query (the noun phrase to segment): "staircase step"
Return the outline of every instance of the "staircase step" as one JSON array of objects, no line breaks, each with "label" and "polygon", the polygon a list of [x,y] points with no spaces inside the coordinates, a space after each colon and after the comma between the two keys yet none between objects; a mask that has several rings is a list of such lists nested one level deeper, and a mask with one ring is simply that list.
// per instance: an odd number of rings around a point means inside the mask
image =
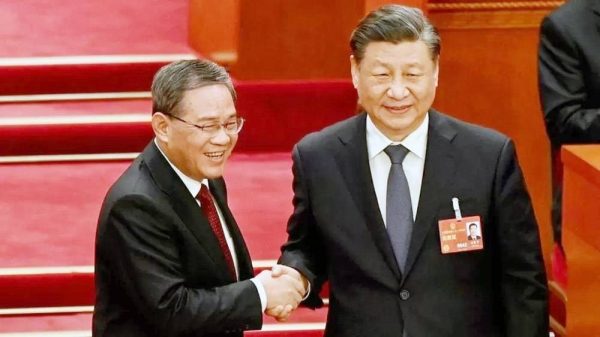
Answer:
[{"label": "staircase step", "polygon": [[[72,266],[70,267],[6,268],[0,268],[0,317],[27,315],[64,314],[91,312],[95,297],[94,282],[94,266]],[[275,260],[259,260],[253,262],[256,275],[266,269],[270,269],[276,262]],[[324,297],[328,297],[328,286],[320,293]]]},{"label": "staircase step", "polygon": [[[128,153],[141,151],[154,134],[150,126],[151,106],[150,100],[127,100],[123,101],[98,101],[38,104],[22,104],[0,105],[0,141],[4,146],[0,148],[0,156],[28,156],[43,155]],[[235,84],[238,95],[237,108],[240,116],[246,118],[247,122],[240,136],[236,150],[244,152],[291,151],[293,145],[305,135],[351,116],[356,106],[356,93],[348,81],[321,81],[317,82],[242,82]]]},{"label": "staircase step", "polygon": [[[54,316],[20,317],[0,317],[0,337],[82,337],[87,336],[91,337],[91,332],[87,329],[91,326],[92,316],[91,312],[86,314]],[[249,331],[245,333],[246,336],[261,337],[295,337],[322,336],[327,316],[327,308],[312,310],[304,307],[300,307],[291,315],[288,321],[279,323],[272,318],[265,315],[263,317],[263,326],[262,330],[256,331]]]},{"label": "staircase step", "polygon": [[[94,56],[71,56],[8,58],[0,58],[0,96],[49,95],[83,93],[101,93],[149,91],[153,76],[161,66],[176,60],[197,58],[191,54],[157,54],[155,55],[116,55]],[[12,99],[5,97],[0,97],[0,101],[9,101]],[[22,100],[23,98],[16,97],[12,100]]]},{"label": "staircase step", "polygon": [[[25,118],[33,118],[37,119],[62,117],[87,116],[117,116],[123,114],[127,114],[136,113],[150,115],[152,108],[152,99],[144,98],[146,99],[108,100],[90,100],[74,101],[52,102],[30,102],[8,103],[0,104],[0,121],[4,122],[4,118],[12,119]],[[27,124],[27,120],[23,120],[20,124]]]},{"label": "staircase step", "polygon": [[[0,247],[0,267],[8,268],[17,267],[68,266],[93,265],[94,241],[99,209],[108,189],[130,164],[131,160],[62,162],[47,162],[0,164],[0,208],[4,210],[0,235],[3,241]],[[250,154],[234,153],[228,163],[225,175],[228,186],[228,198],[229,204],[246,239],[252,258],[256,260],[275,259],[279,257],[279,248],[286,239],[285,225],[292,211],[292,190],[291,158],[288,152],[276,153],[271,152]],[[60,235],[55,235],[57,223],[61,229]],[[252,195],[252,202],[248,202],[248,195]]]},{"label": "staircase step", "polygon": [[4,118],[0,119],[0,139],[7,140],[5,146],[0,148],[0,156],[21,156],[44,155],[77,154],[140,152],[154,136],[150,123],[150,114],[124,114],[112,116],[100,116],[54,117]]}]

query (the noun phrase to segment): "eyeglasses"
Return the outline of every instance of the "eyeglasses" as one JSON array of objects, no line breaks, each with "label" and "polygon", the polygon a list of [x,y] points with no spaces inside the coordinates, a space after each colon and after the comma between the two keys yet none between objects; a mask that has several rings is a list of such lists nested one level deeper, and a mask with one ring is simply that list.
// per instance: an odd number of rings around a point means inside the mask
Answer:
[{"label": "eyeglasses", "polygon": [[239,133],[244,125],[245,119],[240,117],[238,117],[233,120],[223,123],[214,123],[203,125],[197,125],[180,118],[169,113],[162,113],[169,116],[186,124],[194,127],[201,130],[201,134],[206,137],[211,138],[215,136],[220,132],[222,128],[225,129],[226,134],[230,135],[234,135]]}]

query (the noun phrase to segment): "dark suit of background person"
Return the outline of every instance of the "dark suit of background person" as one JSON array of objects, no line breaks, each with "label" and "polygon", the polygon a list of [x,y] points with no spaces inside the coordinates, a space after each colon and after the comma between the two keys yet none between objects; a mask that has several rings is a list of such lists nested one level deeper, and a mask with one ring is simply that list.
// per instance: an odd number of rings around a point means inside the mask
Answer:
[{"label": "dark suit of background person", "polygon": [[554,181],[555,200],[553,207],[553,225],[555,241],[561,243],[561,194],[560,189],[562,168],[556,158],[562,145],[569,144],[600,143],[600,0],[570,0],[547,16],[541,23],[539,51],[539,90],[547,131],[551,141],[555,176]]},{"label": "dark suit of background person", "polygon": [[[221,176],[226,161],[237,140],[237,133],[243,122],[238,118],[233,101],[235,93],[225,70],[209,61],[188,60],[173,63],[162,68],[155,77],[152,88],[154,102],[152,124],[156,137],[109,190],[102,207],[96,238],[96,302],[93,321],[93,335],[98,337],[181,336],[243,336],[243,330],[260,329],[262,325],[262,314],[268,302],[281,295],[269,291],[276,288],[265,271],[253,278],[253,266],[244,240],[227,204],[227,189]],[[213,199],[220,214],[203,210],[195,197],[207,184],[209,189]],[[218,227],[225,234],[219,242]],[[208,134],[208,125],[212,125],[214,133]],[[226,242],[228,232],[232,240]],[[297,294],[297,303],[302,295]]]},{"label": "dark suit of background person", "polygon": [[[387,41],[380,53],[370,54],[369,48],[379,48],[372,42],[367,43],[367,51],[359,66],[353,61],[353,74],[361,105],[371,112],[360,114],[304,137],[293,149],[293,171],[294,211],[288,223],[288,242],[283,245],[280,263],[296,269],[309,280],[312,290],[305,304],[317,308],[322,304],[318,294],[323,282],[329,281],[330,291],[326,336],[362,337],[370,336],[389,337],[407,337],[500,337],[548,337],[547,287],[538,230],[531,203],[516,156],[514,142],[497,132],[454,119],[425,106],[421,125],[400,142],[410,150],[402,166],[424,155],[424,168],[420,191],[411,191],[411,203],[420,192],[404,273],[400,269],[379,203],[375,185],[371,158],[379,154],[370,153],[369,139],[383,130],[369,123],[390,116],[369,98],[363,83],[386,83],[387,78],[378,79],[381,73],[394,78],[385,94],[397,96],[395,100],[384,98],[384,104],[396,104],[402,112],[404,102],[414,104],[408,109],[421,108],[432,101],[437,83],[437,71],[428,86],[432,92],[426,97],[414,87],[412,94],[400,95],[412,77],[410,67],[396,78],[391,67],[388,74],[379,67],[369,68],[369,61],[390,59],[390,55],[404,55],[390,61],[403,65],[405,55],[412,62],[418,46],[409,47],[413,37],[403,37],[399,42],[364,33],[366,22],[362,21],[353,35],[360,29],[371,41]],[[455,218],[452,199],[458,197],[462,216],[481,216],[481,232],[485,245],[483,250],[442,255],[438,220]],[[419,30],[419,36],[426,36],[422,28],[413,28],[423,21],[422,13],[400,6],[387,6],[367,16],[369,22],[388,22],[369,31]],[[423,151],[412,136],[418,132],[423,138]],[[431,61],[429,53],[420,49],[426,60]]]}]

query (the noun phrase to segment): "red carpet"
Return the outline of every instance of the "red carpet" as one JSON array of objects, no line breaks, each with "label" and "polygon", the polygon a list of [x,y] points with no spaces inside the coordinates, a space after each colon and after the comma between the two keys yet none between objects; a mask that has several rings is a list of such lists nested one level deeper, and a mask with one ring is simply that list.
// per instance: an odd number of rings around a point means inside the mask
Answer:
[{"label": "red carpet", "polygon": [[[78,315],[69,315],[26,317],[0,318],[0,333],[12,332],[58,331],[73,330],[87,330],[91,329],[91,314],[80,314]],[[285,324],[302,323],[316,323],[325,322],[327,313],[327,309],[312,310],[305,308],[300,308],[295,312]],[[277,321],[265,315],[264,324],[279,324]],[[286,335],[280,334],[276,335],[281,337]],[[296,335],[305,337],[307,335]]]},{"label": "red carpet", "polygon": [[[290,129],[296,128],[298,123],[304,124],[313,123],[318,127],[323,127],[330,123],[350,116],[355,109],[356,99],[356,93],[349,81],[330,81],[304,82],[238,82],[234,84],[238,95],[237,107],[240,114],[247,118],[252,118],[253,125],[257,125],[256,120],[265,119],[264,123]],[[146,99],[100,100],[29,103],[6,103],[0,104],[0,124],[3,117],[39,117],[128,114],[134,113],[151,114],[152,103],[150,98]]]},{"label": "red carpet", "polygon": [[133,1],[111,0],[95,1],[63,0],[59,2],[47,0],[28,0],[24,1],[0,0],[0,23],[0,57],[21,57],[77,55],[145,54],[186,53],[191,52],[187,45],[188,0],[137,0]]},{"label": "red carpet", "polygon": [[[0,190],[6,191],[0,195],[0,213],[4,216],[3,223],[10,225],[0,227],[0,236],[4,239],[0,248],[0,267],[47,266],[93,265],[93,244],[97,216],[104,194],[109,186],[128,165],[128,161],[116,162],[92,162],[0,165]],[[232,157],[225,175],[228,185],[229,202],[248,244],[253,260],[276,259],[279,254],[279,246],[286,239],[285,224],[291,210],[291,161],[288,153],[270,153],[266,154],[237,154]],[[0,332],[89,330],[91,315],[78,315],[0,318]],[[295,314],[291,322],[321,322],[325,320],[326,310],[315,311],[303,310]],[[284,333],[273,332],[263,336],[288,336]],[[301,337],[313,335],[297,332],[289,336]],[[276,323],[268,317],[264,323]],[[252,195],[252,202],[248,201],[248,195]]]},{"label": "red carpet", "polygon": [[[172,0],[168,1],[152,0],[123,1],[117,0],[92,1],[64,0],[59,4],[46,0],[34,0],[22,1],[0,0],[0,23],[0,79],[0,96],[116,92],[148,91],[154,73],[163,65],[175,59],[195,57],[192,49],[188,47],[188,0]],[[143,56],[155,57],[174,53],[174,57],[150,60]],[[114,60],[115,55],[126,56],[124,60]],[[29,57],[49,57],[54,58],[44,60]],[[87,56],[83,60],[72,56]],[[112,57],[109,61],[105,55]]]},{"label": "red carpet", "polygon": [[563,250],[559,246],[555,245],[553,249],[551,257],[552,269],[552,279],[556,282],[565,290],[567,289],[568,281],[567,274],[568,276],[567,262],[565,254]]},{"label": "red carpet", "polygon": [[[14,59],[0,59],[0,96],[29,95],[149,91],[152,76],[162,62],[83,63],[48,60],[37,65],[33,59],[19,60],[14,58],[28,57],[94,55],[189,54],[187,35],[188,0],[85,1],[65,0],[58,3],[46,0],[11,1],[0,0],[0,56]],[[357,99],[349,82],[323,82],[319,83],[237,83],[239,113],[248,121],[226,173],[229,190],[229,203],[247,240],[253,260],[277,259],[280,246],[286,238],[285,225],[291,210],[291,162],[288,155],[292,145],[304,135],[351,115]],[[0,267],[18,267],[92,265],[96,220],[103,197],[109,187],[131,161],[125,160],[108,162],[76,162],[24,164],[0,164],[0,213],[2,217],[0,255]],[[152,135],[148,124],[151,108],[149,99],[23,104],[0,103],[0,156],[129,152],[140,152]],[[76,315],[0,318],[0,333],[34,331],[89,330],[91,314]],[[284,327],[287,331],[249,332],[246,336],[263,337],[314,337],[322,335],[321,328],[309,327],[310,331]],[[290,323],[324,322],[327,310],[312,311],[304,309],[294,314]],[[16,287],[2,283],[2,290],[13,289],[17,300],[35,298],[32,292],[14,290],[28,282],[20,278]],[[72,289],[72,296],[89,299],[91,278],[86,274],[88,288]],[[114,118],[123,120],[127,115],[137,121],[127,123],[115,123]],[[90,120],[88,116],[113,119],[109,121]],[[49,293],[47,299],[56,299],[57,293]],[[39,284],[40,291],[47,291],[46,284]],[[266,318],[264,323],[275,324],[274,320]]]},{"label": "red carpet", "polygon": [[67,58],[56,59],[52,58],[44,59],[26,59],[22,60],[6,59],[0,59],[0,78],[4,79],[0,83],[0,95],[31,95],[56,94],[92,93],[149,91],[154,74],[164,65],[173,61],[185,58],[196,58],[195,55],[182,54],[148,57],[130,56],[124,56],[117,59],[104,57],[89,57],[73,59]]},{"label": "red carpet", "polygon": [[69,116],[96,115],[117,115],[137,113],[151,114],[152,104],[151,99],[134,99],[130,100],[100,100],[55,102],[33,103],[10,103],[0,104],[0,124],[4,118],[29,117],[46,117]]},{"label": "red carpet", "polygon": [[[305,135],[353,115],[356,103],[356,94],[351,84],[346,81],[328,81],[315,83],[306,82],[264,83],[237,83],[238,101],[236,105],[239,113],[247,120],[236,149],[241,152],[291,151],[293,145]],[[149,121],[151,110],[143,101],[126,102],[123,107],[119,107],[120,102],[97,102],[93,105],[88,103],[66,103],[46,105],[29,105],[31,111],[25,112],[27,106],[17,105],[17,115],[48,117],[54,116],[55,110],[67,106],[77,116],[93,115],[113,114],[119,110],[125,113],[138,113],[142,117],[125,123],[116,123],[109,121],[77,123],[69,121],[50,122],[46,121],[34,123],[30,120],[2,119],[12,117],[10,108],[0,109],[0,141],[4,146],[0,148],[0,156],[130,152],[139,152],[153,136]]]},{"label": "red carpet", "polygon": [[[100,162],[0,165],[0,213],[3,217],[0,232],[2,243],[0,247],[0,267],[92,265],[95,229],[98,213],[104,196],[108,188],[130,163],[129,162]],[[237,154],[232,157],[226,172],[230,205],[247,240],[254,260],[275,259],[279,256],[279,246],[286,240],[285,225],[291,211],[291,160],[288,153],[251,154]],[[252,196],[251,203],[247,196]]]}]

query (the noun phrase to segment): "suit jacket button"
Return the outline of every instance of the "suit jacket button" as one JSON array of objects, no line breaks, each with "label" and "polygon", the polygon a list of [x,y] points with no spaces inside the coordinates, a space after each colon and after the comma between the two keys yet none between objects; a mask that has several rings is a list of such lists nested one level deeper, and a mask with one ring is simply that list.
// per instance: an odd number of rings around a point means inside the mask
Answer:
[{"label": "suit jacket button", "polygon": [[408,300],[410,297],[410,292],[407,290],[403,290],[400,292],[400,296],[402,300]]}]

